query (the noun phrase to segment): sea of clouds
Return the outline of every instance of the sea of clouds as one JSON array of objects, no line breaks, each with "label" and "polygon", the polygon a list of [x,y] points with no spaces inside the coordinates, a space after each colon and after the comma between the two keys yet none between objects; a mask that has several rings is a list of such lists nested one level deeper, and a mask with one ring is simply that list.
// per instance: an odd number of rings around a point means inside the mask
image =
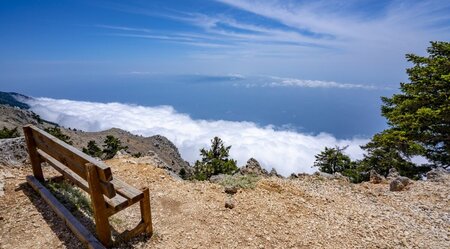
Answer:
[{"label": "sea of clouds", "polygon": [[348,146],[346,153],[353,159],[362,158],[363,152],[359,146],[367,143],[367,139],[356,138],[340,140],[329,134],[324,133],[316,134],[306,134],[288,130],[280,130],[273,126],[260,126],[252,122],[236,122],[220,120],[196,120],[185,114],[179,113],[170,106],[159,106],[151,107],[119,103],[103,103],[44,98],[26,99],[32,110],[44,119],[57,123],[63,126],[90,131],[99,131],[115,127],[126,130],[132,133],[145,136],[150,136],[159,134],[168,138],[178,147],[183,158],[191,163],[200,158],[199,149],[210,146],[210,141],[215,135],[223,139],[226,145],[232,145],[230,153],[233,158],[237,160],[239,166],[245,165],[246,161],[252,157],[258,160],[263,167],[269,170],[273,167],[280,173],[286,176],[294,172],[298,173],[302,172],[311,173],[318,169],[312,168],[316,155],[326,147]]}]

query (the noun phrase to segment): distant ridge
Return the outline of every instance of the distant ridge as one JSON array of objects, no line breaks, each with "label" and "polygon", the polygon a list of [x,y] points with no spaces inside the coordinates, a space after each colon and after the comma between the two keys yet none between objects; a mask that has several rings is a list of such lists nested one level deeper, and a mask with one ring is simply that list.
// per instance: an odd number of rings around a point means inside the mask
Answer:
[{"label": "distant ridge", "polygon": [[21,102],[18,100],[17,101],[17,97],[22,98],[29,99],[30,97],[17,93],[13,92],[1,92],[0,90],[0,104],[8,105],[14,107],[18,107],[22,109],[29,109],[30,107],[28,104]]}]

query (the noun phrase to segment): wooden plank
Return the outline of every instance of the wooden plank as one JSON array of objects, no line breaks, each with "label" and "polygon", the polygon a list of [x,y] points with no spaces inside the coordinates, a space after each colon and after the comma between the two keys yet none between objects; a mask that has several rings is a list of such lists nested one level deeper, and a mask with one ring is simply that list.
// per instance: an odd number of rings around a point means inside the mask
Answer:
[{"label": "wooden plank", "polygon": [[32,128],[28,125],[23,127],[23,132],[24,132],[27,145],[28,152],[32,166],[33,174],[38,180],[43,181],[44,181],[44,178],[41,165],[42,162],[39,157],[36,151],[36,144],[33,138],[32,132]]},{"label": "wooden plank", "polygon": [[119,235],[121,239],[125,240],[125,241],[130,239],[140,234],[145,232],[146,230],[146,225],[142,220],[136,227],[131,230],[126,230]]},{"label": "wooden plank", "polygon": [[[61,163],[57,160],[40,149],[37,149],[37,153],[54,168],[59,172],[85,191],[89,193],[89,188],[86,181],[72,171],[65,165]],[[100,182],[100,185],[102,193],[109,198],[115,197],[116,193],[116,192],[114,188],[114,185],[109,182]]]},{"label": "wooden plank", "polygon": [[149,189],[148,188],[144,188],[142,192],[143,192],[144,197],[143,198],[140,202],[140,208],[142,219],[145,224],[145,231],[148,235],[152,235],[153,231],[152,222],[151,212],[150,199]]},{"label": "wooden plank", "polygon": [[[53,167],[62,174],[68,179],[85,191],[90,193],[88,182],[76,174],[72,173],[69,175],[70,169],[53,158],[44,152],[40,150],[37,152],[42,153],[42,157]],[[104,197],[105,201],[109,207],[113,209],[117,212],[129,206],[129,200],[126,198],[118,194],[116,194],[113,198]]]},{"label": "wooden plank", "polygon": [[92,203],[93,210],[97,233],[98,238],[105,246],[109,247],[112,243],[111,236],[111,229],[109,223],[107,212],[107,208],[104,200],[103,195],[100,190],[100,184],[96,166],[92,164],[87,164],[87,180],[90,187],[90,192]]},{"label": "wooden plank", "polygon": [[120,179],[115,178],[110,182],[114,185],[114,189],[119,193],[133,202],[135,202],[141,200],[143,197],[143,192],[120,180]]},{"label": "wooden plank", "polygon": [[35,191],[39,193],[46,202],[63,221],[76,236],[85,246],[86,248],[97,249],[103,249],[105,248],[93,235],[54,197],[35,177],[31,176],[26,177],[28,183]]},{"label": "wooden plank", "polygon": [[100,161],[98,161],[73,147],[58,139],[44,131],[41,130],[33,126],[28,126],[31,128],[34,140],[38,148],[44,151],[59,161],[66,165],[84,179],[86,179],[86,172],[85,163],[91,163],[95,165],[99,168],[98,173],[100,179],[106,182],[112,180],[112,173],[110,167]]}]

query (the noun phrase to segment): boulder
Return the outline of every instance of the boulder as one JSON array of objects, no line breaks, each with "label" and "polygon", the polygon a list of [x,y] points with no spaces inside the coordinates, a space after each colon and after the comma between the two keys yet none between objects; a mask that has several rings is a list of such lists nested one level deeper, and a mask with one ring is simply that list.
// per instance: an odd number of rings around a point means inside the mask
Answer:
[{"label": "boulder", "polygon": [[379,174],[374,170],[372,169],[369,174],[370,174],[370,182],[374,184],[378,184],[384,181],[384,177]]},{"label": "boulder", "polygon": [[435,182],[441,182],[445,180],[445,178],[449,176],[450,174],[447,170],[441,167],[438,167],[433,169],[426,174],[427,180]]},{"label": "boulder", "polygon": [[348,178],[347,177],[342,175],[341,173],[337,172],[333,174],[331,174],[327,173],[318,171],[313,174],[313,175],[318,177],[333,180],[333,179],[346,180],[347,182]]},{"label": "boulder", "polygon": [[389,172],[387,176],[388,179],[394,179],[400,176],[398,172],[395,168],[391,168],[390,167]]},{"label": "boulder", "polygon": [[248,174],[260,176],[268,176],[268,171],[263,168],[262,168],[257,160],[253,158],[250,158],[245,166],[241,167],[239,171],[242,174]]},{"label": "boulder", "polygon": [[238,190],[239,189],[235,186],[225,186],[224,190],[225,192],[226,193],[232,195],[236,194]]},{"label": "boulder", "polygon": [[401,191],[410,184],[410,179],[406,177],[399,176],[392,181],[391,180],[390,187],[390,191]]},{"label": "boulder", "polygon": [[23,166],[28,160],[28,154],[25,139],[24,137],[17,137],[19,138],[0,139],[0,164],[6,166],[15,167],[19,167]]},{"label": "boulder", "polygon": [[218,183],[222,181],[223,181],[226,176],[225,174],[220,174],[216,175],[212,175],[209,179],[210,182],[214,183]]},{"label": "boulder", "polygon": [[225,203],[225,208],[233,209],[235,207],[235,203],[234,203],[233,199],[230,198],[226,200]]},{"label": "boulder", "polygon": [[130,154],[126,151],[123,149],[118,151],[117,151],[113,158],[116,159],[121,159],[130,157]]}]

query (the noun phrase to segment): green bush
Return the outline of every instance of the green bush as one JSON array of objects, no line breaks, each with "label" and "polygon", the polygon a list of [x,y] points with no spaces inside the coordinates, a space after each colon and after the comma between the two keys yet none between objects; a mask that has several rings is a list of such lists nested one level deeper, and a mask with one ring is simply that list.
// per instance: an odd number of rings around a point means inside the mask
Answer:
[{"label": "green bush", "polygon": [[103,153],[101,149],[99,148],[94,140],[88,141],[87,148],[82,148],[82,151],[87,154],[91,156],[100,158],[101,157]]},{"label": "green bush", "polygon": [[261,177],[254,175],[242,175],[236,174],[238,175],[228,175],[224,177],[224,179],[218,182],[219,184],[224,186],[225,187],[233,187],[245,189],[251,189],[255,188],[256,184],[261,178]]},{"label": "green bush", "polygon": [[75,187],[69,183],[65,181],[59,182],[51,182],[51,181],[46,184],[48,188],[57,199],[72,212],[80,211],[86,214],[91,217],[93,216],[93,210],[89,199],[82,190]]},{"label": "green bush", "polygon": [[59,127],[55,126],[56,127],[45,128],[44,130],[50,134],[70,145],[74,144],[70,141],[70,137],[67,135],[63,134]]},{"label": "green bush", "polygon": [[17,129],[17,127],[13,128],[14,129],[9,129],[5,127],[4,126],[2,130],[0,130],[0,139],[12,138],[19,137],[20,135]]}]

